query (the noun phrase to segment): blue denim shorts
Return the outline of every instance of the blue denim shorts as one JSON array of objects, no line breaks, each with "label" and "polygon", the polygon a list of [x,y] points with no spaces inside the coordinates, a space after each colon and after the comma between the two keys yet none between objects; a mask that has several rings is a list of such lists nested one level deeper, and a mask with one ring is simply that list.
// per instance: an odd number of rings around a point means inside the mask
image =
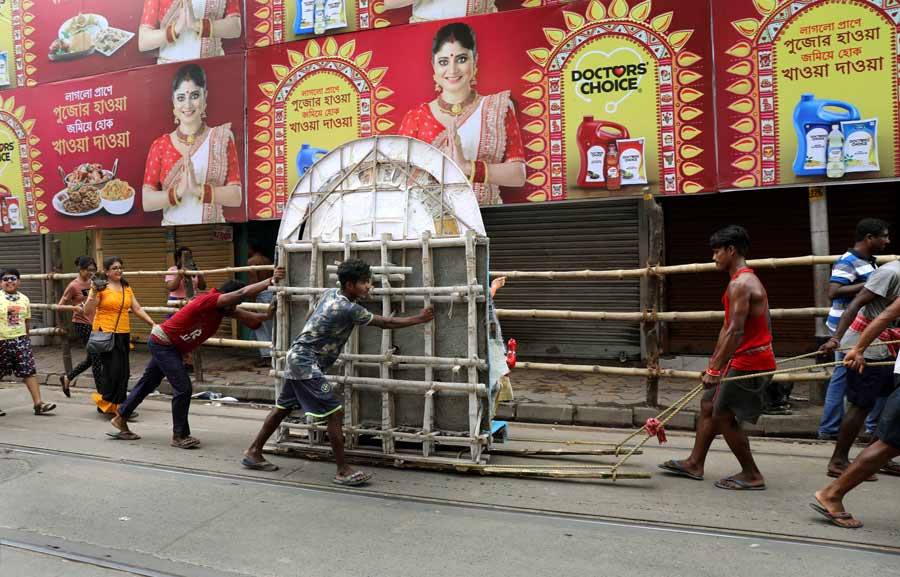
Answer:
[{"label": "blue denim shorts", "polygon": [[301,380],[285,379],[279,396],[276,402],[277,407],[283,409],[293,409],[302,408],[305,414],[320,418],[326,417],[341,410],[342,406],[334,393],[334,386],[322,377],[315,377],[310,379]]}]

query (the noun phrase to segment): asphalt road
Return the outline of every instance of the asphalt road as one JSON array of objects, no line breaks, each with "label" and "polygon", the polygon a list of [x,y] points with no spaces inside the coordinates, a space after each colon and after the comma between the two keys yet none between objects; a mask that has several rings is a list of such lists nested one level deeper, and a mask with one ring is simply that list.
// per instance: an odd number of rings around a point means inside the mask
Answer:
[{"label": "asphalt road", "polygon": [[[67,401],[51,390],[46,395],[61,405],[57,415],[36,418],[29,411],[27,394],[20,386],[0,389],[0,404],[9,414],[0,419],[0,576],[230,576],[398,576],[523,575],[720,576],[877,574],[900,575],[900,479],[884,477],[859,489],[847,502],[867,526],[855,533],[828,526],[807,509],[810,494],[828,480],[823,473],[828,444],[754,440],[753,445],[770,486],[766,492],[734,493],[712,488],[714,479],[734,471],[735,463],[723,444],[716,444],[703,483],[656,475],[648,481],[556,481],[502,478],[379,468],[371,486],[351,491],[332,485],[333,464],[278,456],[270,457],[283,468],[274,474],[241,470],[236,461],[265,416],[263,411],[241,407],[193,406],[192,428],[205,444],[199,451],[180,451],[167,446],[171,423],[166,402],[147,401],[134,428],[145,437],[136,443],[106,440],[107,425],[82,395]],[[624,432],[519,426],[513,436],[620,440]],[[684,455],[691,437],[676,434],[669,445],[635,457],[628,470],[652,470],[656,462]],[[578,461],[610,463],[610,457],[581,457]]]}]

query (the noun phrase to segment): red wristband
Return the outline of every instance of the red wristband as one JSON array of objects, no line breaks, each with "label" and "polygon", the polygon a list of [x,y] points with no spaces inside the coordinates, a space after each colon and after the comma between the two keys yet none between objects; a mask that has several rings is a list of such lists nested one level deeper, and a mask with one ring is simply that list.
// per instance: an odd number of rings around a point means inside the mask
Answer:
[{"label": "red wristband", "polygon": [[210,38],[212,35],[212,23],[209,18],[203,18],[202,23],[201,38]]},{"label": "red wristband", "polygon": [[211,204],[213,201],[213,192],[214,194],[213,186],[209,184],[203,184],[203,197],[202,202],[205,204]]},{"label": "red wristband", "polygon": [[487,164],[483,161],[477,160],[473,162],[474,172],[471,179],[473,183],[484,183],[485,181],[487,170]]},{"label": "red wristband", "polygon": [[719,370],[715,370],[711,368],[708,366],[706,369],[706,374],[715,377],[720,377],[721,375],[721,371]]},{"label": "red wristband", "polygon": [[168,44],[173,44],[178,40],[178,36],[174,29],[174,24],[170,24],[170,25],[166,27],[165,32],[166,36],[166,40]]},{"label": "red wristband", "polygon": [[168,188],[167,195],[169,204],[173,207],[178,205],[179,201],[176,195],[175,187]]}]

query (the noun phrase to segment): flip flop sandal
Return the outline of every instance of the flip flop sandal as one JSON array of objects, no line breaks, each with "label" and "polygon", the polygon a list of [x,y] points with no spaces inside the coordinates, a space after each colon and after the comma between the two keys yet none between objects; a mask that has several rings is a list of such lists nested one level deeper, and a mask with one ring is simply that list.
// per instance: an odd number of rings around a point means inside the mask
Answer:
[{"label": "flip flop sandal", "polygon": [[[855,529],[863,527],[863,524],[854,518],[852,514],[848,512],[840,512],[834,513],[830,512],[825,508],[816,502],[817,503],[809,503],[810,507],[815,511],[826,518],[828,521],[837,526],[846,529]],[[850,524],[849,521],[855,521],[857,524]]]},{"label": "flip flop sandal", "polygon": [[258,462],[252,460],[248,457],[244,457],[241,461],[242,466],[248,469],[254,470],[265,471],[275,471],[279,469],[279,467],[272,463],[265,460]]},{"label": "flip flop sandal", "polygon": [[670,460],[658,465],[658,468],[674,475],[686,477],[694,480],[701,481],[705,478],[703,476],[694,474],[688,471],[678,462],[674,460]]},{"label": "flip flop sandal", "polygon": [[54,403],[40,403],[33,406],[35,416],[51,412],[57,407]]},{"label": "flip flop sandal", "polygon": [[900,476],[900,464],[893,462],[889,462],[881,468],[879,472],[891,476]]},{"label": "flip flop sandal", "polygon": [[5,410],[4,412],[1,408],[0,410],[0,417],[5,416],[6,416]]},{"label": "flip flop sandal", "polygon": [[130,431],[117,431],[115,432],[107,432],[106,435],[113,439],[118,440],[126,440],[124,441],[138,440],[142,437]]},{"label": "flip flop sandal", "polygon": [[172,447],[183,449],[192,449],[200,445],[200,441],[193,437],[188,437],[178,441],[174,440],[170,443]]},{"label": "flip flop sandal", "polygon": [[65,375],[61,375],[59,379],[62,389],[62,391],[67,398],[71,398],[71,394],[70,387],[71,383],[67,384],[67,380]]},{"label": "flip flop sandal", "polygon": [[[827,470],[827,476],[833,478],[838,478],[842,475],[843,471],[838,472],[831,470]],[[874,474],[865,479],[866,482],[874,482],[878,481],[878,477]]]},{"label": "flip flop sandal", "polygon": [[761,491],[766,489],[766,485],[751,485],[748,483],[732,477],[728,477],[717,481],[714,485],[715,487],[726,490],[739,491]]},{"label": "flip flop sandal", "polygon": [[355,487],[363,484],[369,481],[372,477],[372,475],[361,471],[357,471],[347,477],[336,476],[333,480],[334,483],[339,485]]}]

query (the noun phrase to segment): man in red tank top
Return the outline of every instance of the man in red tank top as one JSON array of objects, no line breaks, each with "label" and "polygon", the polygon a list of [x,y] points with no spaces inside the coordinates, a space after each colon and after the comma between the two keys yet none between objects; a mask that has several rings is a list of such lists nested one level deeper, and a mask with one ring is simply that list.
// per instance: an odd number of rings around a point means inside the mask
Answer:
[{"label": "man in red tank top", "polygon": [[198,446],[200,441],[191,436],[188,417],[192,391],[192,385],[182,356],[194,350],[216,333],[223,318],[230,316],[251,328],[258,328],[263,321],[271,317],[271,306],[268,314],[254,313],[238,309],[238,305],[246,301],[252,301],[272,284],[284,278],[284,268],[276,268],[273,276],[251,285],[246,285],[238,281],[228,281],[220,289],[196,297],[162,324],[154,325],[147,343],[151,353],[151,360],[141,378],[110,423],[118,430],[114,433],[108,433],[113,439],[134,440],[141,438],[129,429],[127,422],[139,404],[158,387],[164,376],[173,388],[172,408],[173,420],[172,447],[188,449]]},{"label": "man in red tank top", "polygon": [[[765,490],[765,481],[752,456],[748,438],[739,422],[756,423],[763,410],[765,390],[772,376],[752,376],[776,369],[770,329],[767,294],[761,282],[745,263],[745,257],[749,249],[749,236],[743,227],[730,225],[711,235],[710,243],[717,269],[729,274],[730,280],[723,298],[725,321],[720,331],[715,350],[701,379],[706,391],[702,399],[694,446],[689,458],[682,461],[670,460],[658,466],[665,471],[697,480],[703,479],[705,461],[712,442],[718,434],[722,435],[741,466],[741,472],[717,481],[715,487],[730,490]],[[722,382],[725,378],[744,377],[740,380]]]}]

